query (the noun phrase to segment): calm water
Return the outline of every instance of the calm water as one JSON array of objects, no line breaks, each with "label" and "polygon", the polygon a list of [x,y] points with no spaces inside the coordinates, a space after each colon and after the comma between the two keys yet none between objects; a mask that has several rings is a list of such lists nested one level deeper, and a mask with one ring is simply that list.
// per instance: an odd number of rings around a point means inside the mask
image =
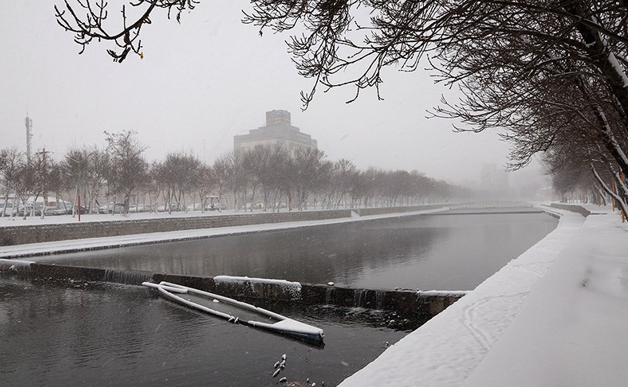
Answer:
[{"label": "calm water", "polygon": [[53,262],[74,265],[192,275],[230,275],[282,279],[307,283],[325,283],[332,281],[340,285],[361,288],[384,289],[403,288],[429,290],[468,290],[473,288],[545,236],[557,226],[557,220],[544,213],[425,215],[367,222],[216,238],[55,256],[38,259],[43,262]]},{"label": "calm water", "polygon": [[[323,349],[310,347],[302,343],[191,311],[159,298],[145,288],[119,285],[106,285],[98,289],[67,289],[9,279],[0,277],[0,386],[24,387],[43,386],[56,387],[83,386],[275,386],[279,378],[285,376],[288,380],[305,382],[308,378],[319,385],[334,386],[373,360],[386,349],[386,342],[393,344],[407,333],[385,327],[391,316],[361,310],[318,307],[300,311],[283,311],[288,315],[325,329],[326,345]],[[283,354],[287,354],[287,366],[278,377],[272,379],[273,365]]]},{"label": "calm water", "polygon": [[[319,385],[334,386],[367,364],[407,333],[389,328],[399,323],[391,313],[320,306],[305,309],[273,310],[325,329],[325,348],[313,348],[301,343],[191,311],[164,300],[142,287],[102,284],[85,289],[70,289],[0,277],[0,386],[156,386],[276,386],[279,377],[285,376],[290,381],[315,382]],[[286,279],[314,283],[334,282],[355,287],[378,288],[471,289],[553,230],[558,222],[546,214],[451,214],[433,215],[229,237],[48,257],[39,260],[75,265],[211,276],[224,274]],[[272,378],[273,366],[283,353],[288,357],[287,368],[276,378]]]}]

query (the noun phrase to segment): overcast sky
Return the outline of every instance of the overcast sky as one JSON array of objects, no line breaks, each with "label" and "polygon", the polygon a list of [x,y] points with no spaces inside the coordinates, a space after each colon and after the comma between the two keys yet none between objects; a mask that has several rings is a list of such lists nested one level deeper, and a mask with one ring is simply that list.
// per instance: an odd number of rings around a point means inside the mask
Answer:
[{"label": "overcast sky", "polygon": [[[150,160],[162,159],[170,151],[192,152],[208,162],[233,149],[233,136],[264,125],[266,111],[279,109],[291,111],[293,125],[315,138],[330,160],[349,159],[362,169],[372,166],[385,169],[419,170],[429,176],[455,183],[478,179],[482,164],[491,163],[502,167],[507,163],[508,145],[498,139],[497,133],[452,133],[452,121],[425,118],[426,110],[437,104],[444,89],[434,83],[427,72],[402,73],[387,70],[381,90],[385,101],[378,101],[373,91],[364,93],[357,102],[345,104],[355,91],[349,88],[318,93],[307,111],[302,112],[299,91],[309,89],[312,83],[297,74],[283,41],[288,37],[265,33],[262,38],[255,27],[241,24],[241,10],[249,5],[247,1],[219,0],[201,2],[193,12],[183,14],[181,24],[161,18],[153,18],[153,24],[143,28],[144,59],[130,55],[123,64],[114,63],[107,54],[108,43],[93,42],[81,56],[72,36],[57,25],[52,7],[61,0],[1,0],[0,5],[0,148],[15,146],[25,150],[25,117],[27,113],[33,121],[33,148],[51,150],[58,160],[70,146],[105,145],[103,131],[136,130],[141,142],[147,146],[146,156]],[[110,18],[118,18],[119,1],[110,1]]]}]

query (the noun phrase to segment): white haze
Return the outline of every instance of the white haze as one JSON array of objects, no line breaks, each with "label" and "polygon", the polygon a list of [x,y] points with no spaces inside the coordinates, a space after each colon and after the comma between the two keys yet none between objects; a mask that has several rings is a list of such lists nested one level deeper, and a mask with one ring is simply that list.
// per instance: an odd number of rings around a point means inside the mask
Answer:
[{"label": "white haze", "polygon": [[[384,169],[418,170],[432,177],[457,184],[478,185],[483,164],[493,164],[502,169],[507,164],[508,144],[500,141],[496,133],[452,133],[452,121],[425,118],[427,110],[439,103],[441,94],[452,92],[434,83],[428,72],[401,73],[393,69],[386,71],[381,91],[384,101],[378,101],[374,91],[365,91],[355,103],[345,104],[354,94],[353,88],[338,89],[325,93],[320,89],[308,110],[302,113],[299,92],[311,88],[312,82],[298,75],[285,46],[286,35],[274,35],[268,31],[261,38],[256,27],[240,24],[241,10],[249,5],[246,1],[202,1],[193,12],[183,14],[181,25],[162,16],[153,18],[153,24],[143,28],[144,60],[131,54],[123,64],[114,63],[106,53],[107,43],[92,42],[81,56],[72,35],[58,26],[54,17],[53,2],[37,0],[4,0],[0,5],[0,70],[2,74],[0,101],[0,148],[16,146],[25,151],[25,117],[27,113],[33,121],[33,149],[47,148],[58,160],[72,146],[105,145],[103,131],[135,130],[147,148],[146,155],[149,160],[160,160],[170,151],[189,151],[208,163],[233,148],[233,136],[264,125],[266,111],[280,109],[291,111],[293,125],[315,138],[330,160],[349,159],[362,169],[372,166]],[[119,20],[119,1],[110,1],[110,19]],[[515,175],[538,178],[539,167]]]}]

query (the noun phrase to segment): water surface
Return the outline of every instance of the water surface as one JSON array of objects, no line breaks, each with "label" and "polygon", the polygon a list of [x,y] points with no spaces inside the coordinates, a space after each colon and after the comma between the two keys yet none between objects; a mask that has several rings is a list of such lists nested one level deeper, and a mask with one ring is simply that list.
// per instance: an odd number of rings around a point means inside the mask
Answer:
[{"label": "water surface", "polygon": [[509,213],[488,213],[484,210],[467,210],[468,213],[451,212],[440,215],[409,216],[391,219],[231,236],[71,254],[40,258],[39,261],[82,266],[202,276],[230,275],[282,279],[307,283],[326,283],[331,281],[344,286],[377,289],[470,290],[536,243],[556,227],[558,221],[545,213],[518,213],[509,208]]},{"label": "water surface", "polygon": [[[388,346],[408,333],[387,328],[391,316],[364,310],[320,307],[304,310],[286,310],[285,314],[324,329],[326,336],[324,348],[316,348],[276,335],[219,319],[187,309],[157,297],[146,288],[122,285],[105,285],[95,289],[68,289],[0,277],[0,386],[25,387],[39,386],[56,387],[79,386],[151,386],[275,386],[279,378],[285,376],[288,380],[305,382],[308,378],[319,385],[334,386],[376,358]],[[278,377],[273,379],[274,365],[283,354],[287,354],[287,366]]]}]

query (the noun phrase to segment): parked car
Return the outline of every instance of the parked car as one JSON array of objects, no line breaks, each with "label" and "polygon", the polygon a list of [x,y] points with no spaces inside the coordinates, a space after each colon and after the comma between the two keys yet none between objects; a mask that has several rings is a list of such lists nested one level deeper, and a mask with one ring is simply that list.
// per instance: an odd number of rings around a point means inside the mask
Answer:
[{"label": "parked car", "polygon": [[57,202],[55,206],[47,206],[44,211],[45,216],[52,215],[58,215],[71,214],[72,212],[73,205],[72,203],[61,200]]},{"label": "parked car", "polygon": [[186,207],[187,211],[199,211],[203,209],[203,207],[202,203],[193,203],[195,204],[191,204]]},{"label": "parked car", "polygon": [[175,203],[171,203],[170,205],[166,204],[166,205],[159,206],[157,209],[157,211],[161,212],[165,212],[169,211],[170,207],[172,212],[178,211],[182,211],[183,210],[183,206],[180,205]]},{"label": "parked car", "polygon": [[104,205],[99,208],[99,213],[104,214],[123,213],[124,209],[124,204],[122,203],[117,203],[111,202]]},{"label": "parked car", "polygon": [[70,206],[70,208],[60,207],[56,206],[58,207],[48,207],[44,210],[44,214],[45,216],[64,215],[70,213],[71,215],[72,210]]},{"label": "parked car", "polygon": [[26,205],[21,205],[18,212],[19,216],[41,216],[42,212],[43,209],[44,211],[44,206],[42,202],[37,202],[33,203],[26,203]]},{"label": "parked car", "polygon": [[69,202],[65,202],[61,201],[63,202],[58,202],[56,206],[48,207],[44,210],[44,215],[48,216],[71,214],[75,211],[74,213],[77,214],[80,210],[80,214],[85,214],[88,212],[87,208],[82,206],[79,208],[73,209],[75,208],[73,204]]},{"label": "parked car", "polygon": [[207,204],[205,208],[206,211],[227,210],[226,205],[223,204],[218,202],[214,202],[214,203]]},{"label": "parked car", "polygon": [[244,210],[251,210],[251,208],[255,210],[259,210],[264,208],[264,207],[263,203],[259,202],[257,203],[252,203],[248,202],[250,203],[246,203],[246,205],[241,206],[241,209]]},{"label": "parked car", "polygon": [[133,212],[137,213],[142,212],[149,212],[153,211],[153,206],[149,204],[141,204],[133,203],[135,204],[130,204],[129,208],[129,212]]},{"label": "parked car", "polygon": [[4,216],[8,216],[17,215],[18,211],[16,207],[15,209],[12,202],[7,202],[6,205],[6,210],[5,207],[5,202],[3,201],[1,202],[0,203],[0,213],[1,215],[4,211]]}]

